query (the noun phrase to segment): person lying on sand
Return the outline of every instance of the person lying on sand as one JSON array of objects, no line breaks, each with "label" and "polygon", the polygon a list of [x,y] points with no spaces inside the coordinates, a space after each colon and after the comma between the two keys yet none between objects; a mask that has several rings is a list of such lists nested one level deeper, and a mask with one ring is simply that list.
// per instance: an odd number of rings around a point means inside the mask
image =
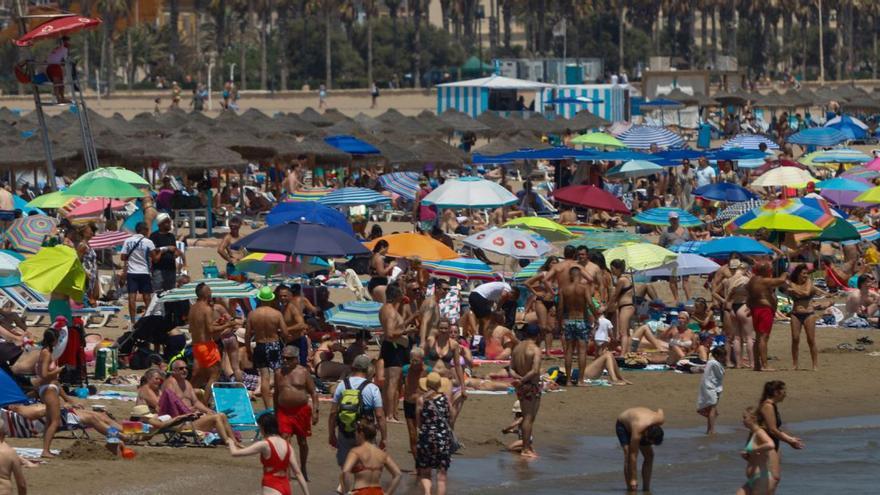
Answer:
[{"label": "person lying on sand", "polygon": [[[104,436],[115,436],[124,441],[129,441],[128,437],[121,433],[123,428],[119,423],[103,412],[70,407],[62,409],[62,424],[67,422],[71,419],[75,419],[75,424],[82,427],[93,428]],[[37,403],[28,405],[16,404],[7,406],[8,410],[14,412],[31,421],[45,421],[47,413],[46,405]]]}]

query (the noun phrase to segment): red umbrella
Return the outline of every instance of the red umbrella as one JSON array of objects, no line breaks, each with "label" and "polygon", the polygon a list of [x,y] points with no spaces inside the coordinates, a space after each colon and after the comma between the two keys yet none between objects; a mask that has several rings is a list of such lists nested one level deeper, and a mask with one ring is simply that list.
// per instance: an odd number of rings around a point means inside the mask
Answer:
[{"label": "red umbrella", "polygon": [[35,42],[43,40],[72,34],[81,30],[94,28],[101,24],[102,20],[81,16],[72,15],[64,17],[55,18],[31,30],[19,39],[15,41],[16,45],[22,47],[31,45]]},{"label": "red umbrella", "polygon": [[590,208],[626,214],[632,214],[626,206],[620,199],[604,190],[592,185],[574,185],[561,188],[553,192],[553,198],[560,202],[586,208]]}]

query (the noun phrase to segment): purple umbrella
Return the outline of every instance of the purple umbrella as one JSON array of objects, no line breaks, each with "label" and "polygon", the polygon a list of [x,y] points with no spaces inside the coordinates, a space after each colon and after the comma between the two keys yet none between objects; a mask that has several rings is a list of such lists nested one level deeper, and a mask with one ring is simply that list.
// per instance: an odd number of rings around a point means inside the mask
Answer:
[{"label": "purple umbrella", "polygon": [[855,197],[859,196],[864,191],[840,190],[822,190],[820,195],[831,203],[838,206],[845,207],[871,207],[875,204],[870,203],[854,201]]},{"label": "purple umbrella", "polygon": [[289,222],[261,229],[232,244],[232,249],[246,249],[251,252],[277,253],[291,255],[331,257],[338,257],[371,253],[354,236],[335,228],[319,224],[296,222]]}]

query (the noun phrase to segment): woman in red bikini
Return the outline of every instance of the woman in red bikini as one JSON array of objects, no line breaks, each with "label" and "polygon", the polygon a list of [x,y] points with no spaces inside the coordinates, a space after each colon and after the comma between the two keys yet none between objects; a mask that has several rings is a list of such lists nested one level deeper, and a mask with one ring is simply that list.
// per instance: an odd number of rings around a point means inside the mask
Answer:
[{"label": "woman in red bikini", "polygon": [[[343,483],[342,492],[354,495],[393,495],[401,479],[401,470],[389,454],[376,446],[374,442],[377,433],[376,426],[372,423],[363,419],[358,422],[356,429],[356,437],[357,446],[350,451],[343,466]],[[384,469],[388,470],[393,477],[388,487],[387,491],[383,491],[380,481]],[[353,484],[350,482],[353,476]]]},{"label": "woman in red bikini", "polygon": [[259,453],[261,462],[263,466],[262,495],[292,495],[291,487],[288,472],[292,469],[301,489],[305,495],[309,495],[308,487],[293,452],[293,448],[279,434],[277,419],[274,413],[268,413],[260,416],[257,422],[264,440],[256,442],[245,448],[239,448],[232,442],[228,443],[229,449],[232,456],[246,456]]}]

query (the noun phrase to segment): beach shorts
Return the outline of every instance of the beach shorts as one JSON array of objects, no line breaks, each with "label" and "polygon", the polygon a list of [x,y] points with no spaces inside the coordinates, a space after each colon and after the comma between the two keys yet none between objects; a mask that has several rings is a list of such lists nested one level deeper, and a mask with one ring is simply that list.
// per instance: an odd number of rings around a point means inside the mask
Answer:
[{"label": "beach shorts", "polygon": [[69,300],[57,299],[50,299],[47,306],[50,318],[53,323],[58,316],[64,316],[69,324],[73,322],[72,309]]},{"label": "beach shorts", "polygon": [[493,306],[492,302],[487,299],[477,292],[471,292],[468,298],[468,303],[471,310],[478,319],[489,317],[492,313]]},{"label": "beach shorts", "polygon": [[580,319],[569,319],[563,321],[563,333],[565,340],[572,341],[576,340],[585,342],[589,341],[591,328],[587,321]]},{"label": "beach shorts", "polygon": [[416,402],[403,401],[403,407],[404,415],[406,419],[416,419]]},{"label": "beach shorts", "polygon": [[[621,446],[624,447],[629,446],[631,441],[631,433],[626,426],[619,419],[615,426],[616,435]],[[640,440],[640,445],[645,446],[651,445],[644,437]]]},{"label": "beach shorts", "polygon": [[756,332],[760,334],[769,335],[771,332],[775,316],[773,308],[766,306],[756,306],[754,307],[749,307],[752,316],[753,326]]},{"label": "beach shorts", "polygon": [[151,276],[148,274],[127,274],[126,279],[127,293],[130,294],[136,293],[141,294],[150,294],[153,292]]},{"label": "beach shorts", "polygon": [[193,343],[192,346],[193,357],[200,368],[206,369],[219,364],[221,357],[217,344],[210,340],[209,342]]},{"label": "beach shorts", "polygon": [[388,341],[383,341],[380,350],[380,358],[383,359],[385,368],[398,367],[402,367],[409,362],[409,349],[405,346]]},{"label": "beach shorts", "polygon": [[356,440],[355,436],[348,437],[341,430],[337,429],[337,435],[336,458],[338,466],[342,467],[344,464],[351,449],[356,446]]},{"label": "beach shorts", "polygon": [[308,403],[297,407],[285,407],[280,405],[276,407],[276,413],[279,431],[281,435],[287,437],[291,436],[306,437],[311,436],[312,414],[312,408]]},{"label": "beach shorts", "polygon": [[264,343],[257,343],[253,351],[253,363],[255,368],[260,369],[265,369],[276,370],[281,368],[283,364],[281,353],[283,345],[280,341],[273,341]]},{"label": "beach shorts", "polygon": [[59,64],[49,64],[46,68],[46,74],[53,83],[63,81],[63,67]]},{"label": "beach shorts", "polygon": [[516,389],[517,398],[521,401],[525,401],[532,402],[540,399],[541,395],[541,387],[540,383],[532,382],[522,382]]}]

